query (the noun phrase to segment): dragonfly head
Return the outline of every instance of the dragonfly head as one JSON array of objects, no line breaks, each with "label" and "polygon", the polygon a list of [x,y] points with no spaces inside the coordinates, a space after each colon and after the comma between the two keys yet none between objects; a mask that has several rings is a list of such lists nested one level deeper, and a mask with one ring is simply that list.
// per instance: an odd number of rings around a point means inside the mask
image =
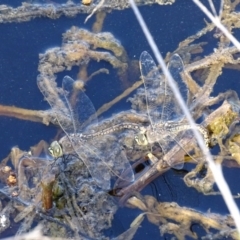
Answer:
[{"label": "dragonfly head", "polygon": [[58,158],[63,156],[63,153],[62,148],[58,141],[53,141],[48,149],[51,156],[55,158]]},{"label": "dragonfly head", "polygon": [[135,136],[135,141],[136,141],[138,145],[143,146],[149,145],[148,144],[148,142],[145,134],[141,133],[139,133],[139,134]]}]

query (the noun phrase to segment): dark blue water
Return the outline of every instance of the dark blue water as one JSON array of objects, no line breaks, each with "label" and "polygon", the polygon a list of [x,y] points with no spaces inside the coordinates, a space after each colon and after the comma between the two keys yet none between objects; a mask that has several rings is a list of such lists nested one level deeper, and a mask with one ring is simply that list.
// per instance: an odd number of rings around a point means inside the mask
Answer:
[{"label": "dark blue water", "polygon": [[[73,25],[90,30],[94,21],[94,16],[84,25],[85,15],[80,15],[74,18],[61,17],[57,20],[42,18],[35,19],[29,22],[0,24],[0,104],[36,110],[47,110],[49,106],[38,89],[36,82],[39,53],[43,53],[50,48],[60,46],[62,42],[62,34]],[[162,6],[154,5],[140,8],[146,22],[163,56],[169,51],[175,50],[180,42],[189,36],[194,34],[205,26],[204,16],[191,1],[177,1],[173,6]],[[176,202],[182,206],[191,207],[205,212],[210,208],[212,212],[223,214],[229,213],[221,196],[204,196],[193,189],[187,188],[183,182],[184,172],[178,172],[171,170],[150,184],[142,193],[154,195],[160,201]],[[12,147],[17,145],[25,151],[43,139],[49,142],[55,136],[57,129],[52,126],[48,127],[41,124],[4,117],[0,117],[0,144],[1,148],[0,159],[6,157]],[[138,60],[141,52],[145,50],[151,52],[150,48],[130,8],[124,11],[114,11],[107,16],[102,30],[111,32],[122,44],[126,50],[130,59]],[[86,85],[86,92],[97,109],[117,96],[122,92],[123,87],[116,74],[115,70],[106,62],[91,62],[89,69],[91,72],[104,66],[110,70],[110,75],[99,74]],[[108,233],[115,236],[128,229],[131,222],[140,212],[139,210],[120,209],[114,221],[114,227]],[[135,239],[170,239],[170,235],[160,238],[159,229],[145,220],[137,232]],[[226,75],[221,78],[214,90],[216,94],[232,88],[233,83],[238,79],[232,71],[227,76],[233,76],[226,84]],[[239,192],[235,184],[239,180],[238,171],[233,169],[226,169],[225,174],[234,193]],[[105,117],[110,115],[130,108],[130,104],[124,101],[102,116]],[[68,73],[72,78],[76,78],[77,68]],[[21,1],[11,0],[12,6],[18,6]],[[204,41],[212,41],[211,37],[205,37]],[[207,49],[210,53],[212,49],[210,42]],[[1,0],[0,4],[5,4],[10,2]],[[58,76],[60,83],[62,75]]]}]

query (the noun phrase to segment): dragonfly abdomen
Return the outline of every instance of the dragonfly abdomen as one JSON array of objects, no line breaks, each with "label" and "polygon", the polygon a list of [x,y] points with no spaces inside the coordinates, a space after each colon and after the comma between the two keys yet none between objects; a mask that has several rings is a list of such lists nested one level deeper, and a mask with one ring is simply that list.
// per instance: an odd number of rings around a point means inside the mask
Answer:
[{"label": "dragonfly abdomen", "polygon": [[126,123],[121,123],[123,124],[118,124],[112,127],[107,128],[95,133],[89,134],[81,134],[81,138],[84,140],[90,139],[93,138],[98,137],[109,134],[115,132],[120,131],[124,129],[133,129],[138,131],[140,130],[140,126],[136,125],[138,124]]},{"label": "dragonfly abdomen", "polygon": [[[189,124],[177,123],[172,122],[168,122],[164,124],[157,124],[155,128],[156,132],[159,133],[159,131],[163,133],[164,135],[164,132],[168,134],[168,135],[170,134],[174,137],[179,134],[179,133],[185,131],[194,129]],[[208,146],[210,141],[209,136],[208,130],[206,128],[199,124],[196,124],[196,127],[199,132],[200,132],[204,139],[205,144]]]}]

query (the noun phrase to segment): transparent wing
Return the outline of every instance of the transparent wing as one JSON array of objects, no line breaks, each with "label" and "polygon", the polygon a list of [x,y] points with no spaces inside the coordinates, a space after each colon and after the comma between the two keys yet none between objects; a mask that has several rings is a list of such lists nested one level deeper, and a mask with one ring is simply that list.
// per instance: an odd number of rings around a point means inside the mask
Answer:
[{"label": "transparent wing", "polygon": [[87,168],[89,172],[93,178],[96,182],[99,187],[105,190],[109,190],[110,188],[110,180],[111,176],[108,171],[104,170],[106,169],[106,166],[99,166],[99,164],[98,163],[102,161],[102,160],[94,150],[93,148],[91,149],[90,150],[87,146],[86,148],[86,143],[82,143],[82,145],[81,147],[77,146],[72,143],[72,145],[80,159],[83,161]]},{"label": "transparent wing", "polygon": [[111,146],[107,145],[105,141],[98,142],[99,139],[91,139],[92,143],[82,142],[82,147],[79,147],[79,141],[77,145],[73,145],[75,150],[78,155],[83,161],[87,167],[91,175],[95,180],[98,186],[105,190],[109,190],[111,186],[110,185],[111,176],[116,176],[121,179],[129,183],[135,180],[131,165],[123,152],[120,147],[117,143],[111,143]]},{"label": "transparent wing", "polygon": [[[152,129],[157,136],[159,145],[160,145],[164,154],[167,154],[176,144],[179,145],[179,141],[183,135],[187,131],[178,131],[177,127],[175,132],[170,130],[170,127],[166,128],[163,126],[171,121],[175,124],[178,121],[182,120],[184,116],[174,95],[170,87],[166,78],[161,76],[155,63],[151,56],[146,51],[141,54],[140,59],[140,66],[141,72],[145,87],[146,97],[147,110],[151,124],[152,124]],[[186,103],[188,99],[188,91],[187,87],[182,79],[181,74],[184,70],[184,66],[181,58],[178,54],[174,54],[171,58],[168,65],[168,69],[170,72]],[[175,167],[174,161],[169,160],[169,165],[175,168],[179,169],[183,167],[183,162],[178,163]]]},{"label": "transparent wing", "polygon": [[141,75],[144,82],[145,91],[146,99],[147,112],[152,126],[155,124],[153,123],[159,122],[161,118],[163,98],[165,93],[165,82],[164,78],[160,75],[159,71],[154,61],[151,56],[148,52],[145,51],[141,54],[139,63],[140,67]]},{"label": "transparent wing", "polygon": [[69,111],[68,105],[66,104],[65,97],[63,94],[63,90],[62,89],[57,87],[55,80],[48,76],[40,75],[38,75],[37,80],[37,84],[44,97],[47,101],[51,107],[51,112],[52,110],[55,114],[57,120],[60,120],[59,125],[61,124],[63,127],[67,132],[71,132],[73,129],[71,114]]},{"label": "transparent wing", "polygon": [[[167,161],[169,165],[173,168],[178,169],[182,169],[184,164],[184,158],[178,158],[180,157],[174,154],[179,151],[179,147],[183,151],[186,156],[188,154],[188,150],[184,148],[187,146],[183,146],[181,142],[184,142],[181,140],[185,139],[184,143],[185,142],[193,137],[193,133],[192,130],[188,129],[178,129],[180,130],[172,131],[166,131],[166,130],[158,132],[158,130],[156,130],[155,134],[159,134],[160,138],[159,136],[158,142],[162,149],[165,155],[171,151],[172,151],[171,155],[168,155]],[[175,146],[178,150],[174,151],[173,150]],[[181,126],[178,127],[181,128]]]},{"label": "transparent wing", "polygon": [[[148,52],[144,51],[140,57],[140,67],[142,78],[144,82],[146,97],[146,102],[148,115],[152,125],[159,122],[176,121],[181,120],[184,116],[174,95],[170,87],[166,78],[160,74],[159,70],[151,56]],[[174,54],[169,61],[168,68],[185,102],[187,103],[188,97],[188,90],[186,85],[182,79],[181,72],[185,69],[181,58],[178,54]]]},{"label": "transparent wing", "polygon": [[[179,121],[183,119],[184,115],[172,90],[168,83],[168,81],[165,77],[165,87],[164,98],[161,116],[161,122],[174,121]],[[185,103],[187,104],[188,98],[188,89],[185,83],[182,79],[181,74],[184,70],[184,66],[181,58],[178,54],[174,54],[171,58],[168,64],[168,69],[172,76],[175,81],[175,83],[179,90],[183,98]]]},{"label": "transparent wing", "polygon": [[68,108],[68,111],[72,119],[74,133],[81,132],[88,126],[92,124],[97,124],[98,122],[95,108],[92,103],[90,99],[88,97],[81,89],[77,89],[75,86],[75,82],[71,77],[67,76],[66,75],[63,79],[62,83],[63,95],[60,95],[61,98],[64,98],[64,101]]},{"label": "transparent wing", "polygon": [[[194,136],[193,131],[189,129],[190,130],[186,130],[179,132],[173,139],[172,137],[169,139],[170,145],[168,145],[173,147],[168,149],[169,151],[172,150],[168,157],[167,161],[170,166],[175,169],[182,169],[184,165],[184,155],[188,155],[194,160],[195,160],[194,157],[189,154],[189,150],[191,149],[187,149],[189,144],[187,144]],[[182,152],[181,156],[179,156],[178,152]],[[175,150],[174,148],[175,146]]]},{"label": "transparent wing", "polygon": [[[161,123],[172,121],[176,122],[180,122],[184,118],[184,114],[178,103],[178,102],[173,93],[169,85],[167,79],[165,82],[166,86],[165,87],[165,93],[162,111],[161,118]],[[173,78],[183,98],[185,103],[187,104],[188,98],[188,91],[187,87],[185,83],[182,79],[181,74],[184,70],[184,66],[181,58],[178,54],[174,54],[171,58],[169,62],[167,67]],[[166,129],[166,136],[164,140],[160,140],[159,142],[165,154],[176,145],[180,145],[184,151],[184,149],[179,143],[183,137],[189,137],[193,133],[190,131],[177,131],[177,128],[175,133]],[[174,164],[174,160],[170,158],[168,161],[169,165],[177,169],[181,169],[184,164],[184,159],[176,165]],[[187,151],[186,152],[187,155]]]},{"label": "transparent wing", "polygon": [[[82,141],[82,139],[75,136],[76,140],[69,138],[72,140],[71,143],[75,151],[82,160],[88,169],[91,175],[95,180],[100,187],[104,189],[110,189],[110,179],[112,175],[120,176],[122,172],[128,168],[132,169],[128,159],[119,151],[121,150],[120,146],[116,146],[103,149],[97,146],[102,143],[105,147],[108,143],[102,139],[97,138],[90,140],[87,142]],[[64,101],[68,107],[73,123],[73,127],[76,133],[77,132],[81,131],[89,125],[97,123],[96,111],[91,101],[83,91],[74,87],[75,81],[68,76],[64,76],[62,84]],[[123,177],[129,182],[132,182],[134,179],[134,174],[132,170],[131,170],[128,175]],[[121,168],[116,164],[118,156],[122,156],[121,163]],[[107,151],[112,150],[108,154]],[[61,122],[61,119],[58,120]]]},{"label": "transparent wing", "polygon": [[40,90],[50,105],[55,114],[59,124],[66,134],[81,132],[87,125],[93,124],[97,124],[97,120],[96,113],[95,109],[91,101],[85,93],[80,89],[76,89],[74,80],[68,76],[64,76],[62,83],[62,88],[57,88],[56,83],[47,77],[39,75],[37,79],[37,83]]}]

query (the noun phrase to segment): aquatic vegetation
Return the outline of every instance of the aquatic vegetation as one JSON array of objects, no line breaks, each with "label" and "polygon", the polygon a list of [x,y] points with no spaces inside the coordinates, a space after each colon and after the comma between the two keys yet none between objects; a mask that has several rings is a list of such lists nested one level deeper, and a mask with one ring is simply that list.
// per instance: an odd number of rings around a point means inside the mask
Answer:
[{"label": "aquatic vegetation", "polygon": [[[130,7],[128,0],[124,0],[120,1],[116,0],[105,0],[102,5],[100,0],[96,0],[90,1],[90,4],[87,4],[81,1],[76,3],[71,0],[66,0],[66,3],[62,4],[55,3],[43,4],[33,4],[26,2],[22,2],[22,5],[16,8],[6,5],[0,5],[0,23],[13,22],[19,22],[28,21],[34,18],[39,17],[47,17],[52,19],[56,19],[63,15],[69,17],[73,17],[80,13],[82,14],[85,13],[89,14],[96,8],[95,12],[102,11],[107,11],[116,9],[117,10],[123,10]],[[138,0],[135,2],[140,5],[151,5],[155,3],[162,5],[166,5],[171,4],[175,2],[175,0],[148,0],[144,1]]]},{"label": "aquatic vegetation", "polygon": [[[214,239],[228,237],[232,239],[238,239],[238,232],[233,230],[234,224],[233,220],[227,217],[217,214],[209,212],[210,213],[203,214],[193,209],[181,207],[178,204],[174,203],[157,202],[155,198],[148,195],[142,196],[139,194],[133,197],[128,200],[128,204],[132,207],[141,209],[146,215],[149,221],[159,227],[161,235],[162,237],[166,233],[170,233],[175,235],[179,239],[185,239],[186,236],[190,237],[193,239],[197,239],[198,237],[195,232],[191,231],[191,225],[196,222],[204,228],[207,232],[209,228],[211,228],[219,231],[219,234],[207,234],[206,239],[212,238]],[[190,218],[187,216],[191,216]]]},{"label": "aquatic vegetation", "polygon": [[[71,29],[66,32],[63,36],[63,43],[61,47],[54,48],[47,50],[45,54],[40,54],[40,59],[38,68],[39,72],[43,75],[49,75],[50,78],[55,74],[62,71],[67,70],[71,70],[72,66],[77,66],[85,64],[88,64],[90,60],[100,61],[102,60],[110,63],[113,67],[118,69],[120,75],[125,73],[127,66],[126,62],[127,58],[126,53],[119,41],[114,38],[112,34],[108,32],[92,33],[84,29],[80,29],[76,27],[72,27]],[[97,51],[98,48],[104,49],[109,51]]]},{"label": "aquatic vegetation", "polygon": [[[146,52],[139,58],[146,89],[140,88],[127,100],[133,105],[131,110],[119,112],[96,124],[96,117],[101,114],[141,85],[144,81],[138,81],[134,86],[127,89],[120,96],[96,111],[83,90],[89,87],[84,83],[98,74],[108,72],[106,68],[101,68],[90,75],[88,67],[92,61],[102,61],[115,69],[123,87],[130,85],[130,69],[135,73],[134,62],[128,55],[129,49],[119,42],[110,32],[93,32],[76,27],[72,27],[63,34],[63,42],[60,46],[49,49],[39,56],[39,69],[38,84],[40,89],[51,108],[45,111],[34,111],[14,107],[0,106],[0,115],[57,125],[64,132],[57,135],[51,145],[42,141],[28,152],[13,147],[10,155],[0,162],[0,232],[5,233],[12,225],[16,228],[15,234],[20,235],[25,233],[38,223],[42,225],[41,234],[51,237],[82,239],[133,239],[140,225],[145,217],[160,229],[160,236],[164,237],[168,234],[179,239],[202,237],[216,239],[227,237],[237,240],[238,236],[232,217],[226,214],[218,214],[213,212],[200,212],[192,207],[184,206],[173,199],[167,202],[139,192],[159,176],[169,171],[172,167],[186,163],[188,172],[181,178],[189,189],[195,189],[207,199],[211,195],[219,195],[213,176],[204,155],[200,149],[164,77],[152,58]],[[214,152],[214,160],[223,166],[233,170],[239,168],[239,101],[238,94],[232,90],[213,95],[213,90],[221,74],[225,75],[223,68],[239,68],[239,50],[235,47],[230,46],[228,40],[215,29],[211,23],[202,30],[181,42],[176,50],[166,55],[168,67],[178,85],[195,120],[199,123],[198,129]],[[21,7],[15,8],[1,5],[0,18],[1,22],[26,21],[36,17],[45,16],[56,19],[61,15],[74,16],[79,13],[89,13],[109,9],[123,9],[129,7],[129,2],[104,1],[103,5],[98,5],[101,1],[91,1],[90,5],[69,1],[65,4],[34,4],[24,3]],[[131,219],[131,227],[117,237],[108,236],[104,231],[112,227],[119,204],[131,208],[137,208],[140,212],[136,218]],[[239,26],[235,10],[238,1],[225,1],[221,20],[230,30]],[[57,86],[57,75],[70,70],[75,66],[81,66],[75,82],[69,77],[64,78],[62,87]],[[207,43],[199,39],[207,33],[216,38],[217,45],[214,50],[202,55]],[[194,223],[201,227],[201,232],[194,228]],[[175,1],[157,1],[161,3],[172,3]],[[146,141],[147,144],[139,144],[141,140]],[[154,1],[145,1],[144,4],[150,4]]]}]

